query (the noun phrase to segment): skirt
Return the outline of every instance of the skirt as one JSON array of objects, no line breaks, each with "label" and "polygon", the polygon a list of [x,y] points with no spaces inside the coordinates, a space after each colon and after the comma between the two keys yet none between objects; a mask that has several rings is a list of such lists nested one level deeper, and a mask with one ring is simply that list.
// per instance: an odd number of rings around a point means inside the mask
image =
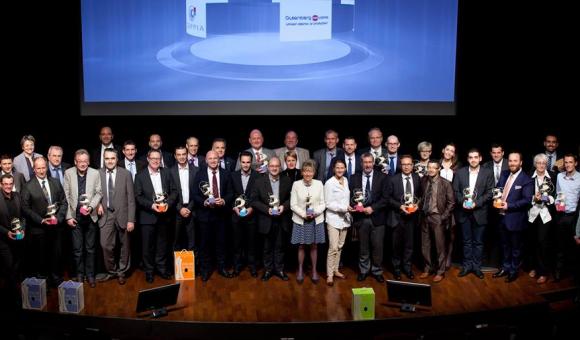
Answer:
[{"label": "skirt", "polygon": [[325,234],[324,223],[315,224],[315,220],[311,222],[307,222],[302,225],[293,222],[291,241],[292,244],[315,244],[325,243]]}]

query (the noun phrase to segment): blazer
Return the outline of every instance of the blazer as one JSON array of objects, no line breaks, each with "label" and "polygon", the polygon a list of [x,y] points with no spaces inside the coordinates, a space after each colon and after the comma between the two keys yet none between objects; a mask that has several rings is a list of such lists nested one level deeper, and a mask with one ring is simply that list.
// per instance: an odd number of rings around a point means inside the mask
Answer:
[{"label": "blazer", "polygon": [[[225,155],[223,159],[225,164],[225,168],[221,167],[221,159],[218,161],[220,168],[226,170],[230,172],[234,172],[236,164],[233,159]],[[207,167],[207,165],[204,161],[204,167],[208,168]]]},{"label": "blazer", "polygon": [[[91,150],[90,156],[91,162],[91,167],[95,168],[96,169],[100,169],[101,167],[101,155],[102,145],[100,144],[99,146]],[[123,156],[122,149],[122,147],[118,145],[114,144],[113,143],[113,147],[118,153],[119,163]]]},{"label": "blazer", "polygon": [[[328,167],[328,171],[326,171],[326,153],[327,149],[323,148],[318,150],[314,152],[313,158],[316,163],[316,178],[324,183],[325,181],[333,175],[331,166]],[[332,158],[344,158],[344,150],[338,147],[336,149],[336,153]],[[331,162],[332,165],[332,159]]]},{"label": "blazer", "polygon": [[[64,172],[70,168],[71,168],[71,166],[70,164],[65,162],[61,162],[61,168],[63,179],[63,184],[64,182]],[[52,171],[51,173],[52,166],[50,163],[47,163],[47,177],[52,178]]]},{"label": "blazer", "polygon": [[[203,167],[204,165],[208,165],[205,162],[205,156],[202,155],[198,153],[196,156],[197,156],[198,160],[198,164],[197,168]],[[189,164],[189,159],[190,155],[188,152],[188,162]]]},{"label": "blazer", "polygon": [[[8,232],[11,231],[11,220],[9,214],[7,205],[3,194],[0,192],[0,240],[4,239],[8,241]],[[15,201],[17,212],[17,217],[22,218],[22,199],[20,193],[14,191],[12,194]],[[23,225],[27,225],[22,221]],[[3,252],[2,256],[5,256]]]},{"label": "blazer", "polygon": [[188,184],[189,190],[189,202],[184,202],[183,198],[181,182],[179,174],[179,165],[177,164],[169,169],[172,186],[176,189],[177,193],[176,210],[177,211],[184,207],[190,210],[195,217],[194,204],[193,193],[196,188],[195,186],[195,178],[200,168],[193,166],[188,166],[189,180]]},{"label": "blazer", "polygon": [[[163,167],[168,169],[175,165],[175,159],[174,155],[169,152],[162,150],[160,150],[162,156],[163,162],[160,164],[164,165]],[[144,153],[139,159],[147,163],[147,154],[148,152]]]},{"label": "blazer", "polygon": [[488,222],[488,213],[489,207],[492,197],[492,192],[495,182],[493,170],[486,167],[480,166],[479,171],[475,185],[475,190],[477,194],[475,200],[475,208],[471,210],[463,209],[464,194],[463,190],[469,186],[469,165],[456,171],[453,181],[453,189],[455,194],[457,207],[456,212],[457,219],[459,223],[464,223],[472,214],[478,225],[486,225]]},{"label": "blazer", "polygon": [[[137,204],[139,208],[139,222],[142,224],[157,224],[159,220],[167,221],[169,218],[169,212],[159,213],[155,212],[152,208],[154,201],[155,192],[148,169],[135,175],[135,181],[134,185]],[[177,191],[172,185],[169,173],[166,169],[160,167],[159,170],[161,178],[162,189],[167,195],[167,204],[169,209],[172,209],[175,205],[177,198]]]},{"label": "blazer", "polygon": [[[24,177],[27,183],[30,179],[30,175],[27,160],[24,154],[24,152],[22,152],[13,159],[13,169],[17,172],[21,173]],[[38,153],[33,153],[32,158],[33,159],[38,158],[36,157],[41,157],[42,155]]]},{"label": "blazer", "polygon": [[[134,160],[136,168],[136,174],[141,172],[145,170],[146,169],[148,165],[147,161],[144,161],[140,159],[135,158]],[[121,159],[123,160],[119,160],[117,166],[126,169],[125,163],[125,159]]]},{"label": "blazer", "polygon": [[[394,228],[402,222],[403,214],[399,207],[404,203],[402,201],[405,191],[403,184],[403,173],[398,173],[389,177],[387,195],[388,207],[390,208],[388,211],[387,224]],[[423,196],[421,183],[419,174],[411,173],[411,180],[413,181],[414,193],[414,197],[420,198]]]},{"label": "blazer", "polygon": [[[250,175],[247,186],[245,191],[243,190],[243,186],[241,178],[241,171],[239,170],[231,173],[231,183],[232,181],[234,200],[238,197],[243,194],[245,197],[247,207],[251,206],[251,199],[252,191],[258,178],[261,177],[258,173],[252,170],[250,173]],[[232,216],[232,220],[235,224],[240,218],[237,214],[233,213]],[[251,219],[256,215],[252,214]],[[248,217],[245,217],[246,220]]]},{"label": "blazer", "polygon": [[[438,177],[436,203],[436,205],[438,212],[441,217],[442,225],[452,217],[452,213],[455,206],[455,197],[453,189],[451,183],[444,178]],[[430,179],[427,175],[421,178],[421,184],[423,189],[422,202],[421,207],[425,201],[427,192],[426,191],[429,184]]]},{"label": "blazer", "polygon": [[293,183],[290,196],[291,200],[290,207],[293,212],[292,219],[293,222],[301,225],[305,224],[306,212],[306,200],[309,194],[310,196],[310,205],[313,210],[315,216],[315,223],[319,224],[324,222],[324,213],[326,206],[324,195],[324,187],[321,181],[313,179],[310,187],[306,187],[303,180],[297,181]]},{"label": "blazer", "polygon": [[136,222],[135,214],[136,207],[133,180],[130,172],[120,167],[116,167],[116,171],[114,183],[114,194],[111,201],[112,209],[108,209],[107,203],[109,198],[107,189],[108,185],[106,168],[101,168],[99,171],[101,183],[102,197],[101,203],[103,207],[104,213],[99,219],[99,226],[102,227],[106,225],[109,220],[113,219],[121,229],[126,229],[128,222]]},{"label": "blazer", "polygon": [[[362,153],[355,153],[353,156],[353,161],[355,169],[354,174],[362,174],[362,166],[361,157]],[[345,160],[346,168],[347,172],[345,172],[345,176],[347,176],[348,168],[348,160],[346,155],[344,152],[340,155],[340,160],[341,158],[344,162]],[[335,174],[330,170],[328,171],[331,173],[329,177],[328,178],[332,177]],[[379,170],[381,169],[376,169]]]},{"label": "blazer", "polygon": [[225,202],[224,206],[211,208],[204,206],[204,203],[207,198],[202,192],[200,188],[200,183],[205,182],[210,183],[208,176],[208,167],[206,166],[200,168],[196,175],[194,182],[194,186],[192,195],[197,211],[197,217],[199,221],[206,222],[215,219],[225,219],[231,212],[233,201],[233,187],[231,181],[231,173],[228,171],[220,168],[219,175],[220,196]]},{"label": "blazer", "polygon": [[[388,185],[389,180],[387,176],[381,172],[373,169],[373,176],[370,201],[368,201],[364,206],[372,206],[373,212],[370,216],[374,226],[385,225],[386,221],[385,214],[385,208],[387,207]],[[353,190],[356,189],[362,189],[363,185],[362,174],[354,174],[349,181],[350,196],[352,202]],[[364,217],[364,213],[353,213],[353,224],[356,225],[362,222]]]},{"label": "blazer", "polygon": [[[294,151],[296,152],[298,159],[298,168],[300,169],[302,165],[306,160],[310,159],[310,154],[309,150],[300,147],[296,147]],[[280,159],[282,164],[282,169],[286,169],[284,159],[285,159],[285,155],[288,150],[285,146],[275,149],[274,152]]]},{"label": "blazer", "polygon": [[[90,215],[93,222],[97,222],[98,218],[96,206],[101,202],[102,194],[101,179],[98,170],[89,167],[85,175],[86,177],[86,193],[90,202],[89,205],[92,209]],[[67,208],[66,219],[76,218],[76,209],[78,205],[78,185],[77,170],[75,166],[65,171],[64,178],[64,190],[67,202],[68,203]]]},{"label": "blazer", "polygon": [[[263,164],[258,164],[256,160],[256,157],[252,148],[249,148],[245,150],[253,154],[252,162],[251,167],[253,170],[257,170],[258,167],[262,165]],[[276,156],[276,154],[273,150],[262,147],[261,155],[262,154],[263,154],[267,156],[267,160],[271,159],[274,156]],[[239,156],[238,158],[235,167],[235,171],[240,170],[240,165]],[[284,163],[284,159],[282,157],[281,159],[281,163]]]},{"label": "blazer", "polygon": [[257,179],[251,195],[252,202],[252,206],[256,211],[258,230],[261,234],[269,234],[272,227],[272,219],[278,219],[280,227],[288,233],[290,229],[290,216],[291,212],[290,205],[290,195],[292,186],[292,182],[288,177],[282,176],[279,177],[279,197],[280,205],[284,207],[281,215],[277,216],[269,216],[269,196],[272,192],[269,175],[263,175]]},{"label": "blazer", "polygon": [[[521,170],[515,181],[512,184],[506,200],[508,208],[504,215],[500,215],[500,223],[503,223],[509,231],[520,231],[527,227],[527,214],[530,207],[532,198],[534,194],[534,182],[531,177]],[[510,171],[503,171],[498,182],[496,187],[504,187],[510,175]]]},{"label": "blazer", "polygon": [[[22,193],[23,212],[30,224],[42,227],[41,222],[46,216],[48,204],[40,183],[34,178],[26,184]],[[57,212],[55,216],[59,224],[65,221],[68,206],[64,190],[59,181],[53,178],[47,178],[52,203],[56,204]]]}]

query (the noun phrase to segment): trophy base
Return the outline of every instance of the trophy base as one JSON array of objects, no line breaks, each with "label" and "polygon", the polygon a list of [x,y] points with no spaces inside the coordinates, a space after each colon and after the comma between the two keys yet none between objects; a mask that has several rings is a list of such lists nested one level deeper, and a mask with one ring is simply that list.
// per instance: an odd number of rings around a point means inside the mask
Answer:
[{"label": "trophy base", "polygon": [[277,209],[272,209],[271,214],[271,215],[276,216],[280,215],[279,214],[279,210]]},{"label": "trophy base", "polygon": [[90,211],[89,211],[88,207],[84,207],[84,206],[79,209],[81,210],[79,210],[81,214],[87,216],[85,215],[89,215]]},{"label": "trophy base", "polygon": [[415,205],[409,205],[411,206],[406,206],[405,209],[408,213],[415,213],[413,212],[417,211],[418,207]]},{"label": "trophy base", "polygon": [[24,238],[24,234],[21,232],[17,232],[15,235],[15,239],[18,240],[22,240]]},{"label": "trophy base", "polygon": [[168,205],[166,204],[159,204],[157,205],[159,212],[166,212],[168,209]]},{"label": "trophy base", "polygon": [[246,209],[245,208],[241,210],[240,209],[239,215],[240,217],[244,217],[247,216],[248,213]]},{"label": "trophy base", "polygon": [[355,206],[354,210],[357,212],[364,212],[364,206],[360,205],[356,205],[358,206]]},{"label": "trophy base", "polygon": [[500,200],[494,200],[493,205],[496,208],[501,209],[503,205],[503,202]]},{"label": "trophy base", "polygon": [[565,212],[566,208],[565,210],[565,205],[558,204],[557,206],[556,204],[556,211],[561,212]]}]

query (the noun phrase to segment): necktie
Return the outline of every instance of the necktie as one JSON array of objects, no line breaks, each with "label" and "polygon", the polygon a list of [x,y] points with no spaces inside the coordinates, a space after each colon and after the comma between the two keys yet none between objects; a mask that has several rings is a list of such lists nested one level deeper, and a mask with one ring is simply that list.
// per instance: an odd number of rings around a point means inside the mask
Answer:
[{"label": "necktie", "polygon": [[513,178],[515,177],[511,173],[505,185],[502,195],[502,201],[506,201],[508,195],[510,190],[513,183]]},{"label": "necktie", "polygon": [[371,176],[367,174],[366,177],[367,181],[366,179],[365,191],[365,195],[367,198],[367,202],[370,202],[371,192],[370,177]]},{"label": "necktie", "polygon": [[107,189],[108,187],[108,192],[107,199],[108,197],[107,207],[110,208],[112,207],[112,198],[114,195],[113,173],[113,171],[112,170],[108,170],[108,182]]},{"label": "necktie", "polygon": [[54,167],[54,172],[55,176],[54,177],[59,180],[62,186],[63,183],[61,175],[61,169],[60,167],[56,167],[55,169]]},{"label": "necktie", "polygon": [[133,181],[135,177],[135,170],[134,161],[130,161],[129,164],[129,170],[132,176]]},{"label": "necktie", "polygon": [[261,154],[262,153],[258,152],[256,154],[256,163],[259,165],[261,165]]},{"label": "necktie", "polygon": [[405,181],[406,179],[405,188],[405,194],[412,194],[411,184],[410,181],[410,177],[408,176],[406,176]]},{"label": "necktie", "polygon": [[214,198],[218,198],[219,196],[219,190],[217,178],[216,173],[218,172],[215,170],[213,170],[212,173],[213,174],[212,179],[212,190]]},{"label": "necktie", "polygon": [[552,170],[553,164],[553,154],[550,154],[548,157],[548,170]]},{"label": "necktie", "polygon": [[352,158],[349,157],[348,164],[348,166],[347,173],[349,179],[352,174]]},{"label": "necktie", "polygon": [[495,183],[497,183],[499,181],[501,170],[500,164],[496,164],[495,167]]},{"label": "necktie", "polygon": [[52,204],[51,201],[51,199],[46,186],[46,180],[42,180],[42,190],[45,197],[49,205]]},{"label": "necktie", "polygon": [[432,184],[430,180],[429,180],[427,184],[427,187],[425,193],[425,198],[423,207],[423,211],[426,213],[428,213],[430,208],[430,206],[429,208],[432,192]]},{"label": "necktie", "polygon": [[195,166],[195,163],[194,158],[190,158],[188,161],[189,165],[191,166]]},{"label": "necktie", "polygon": [[389,156],[389,175],[393,175],[395,172],[395,166],[394,162],[395,156]]}]

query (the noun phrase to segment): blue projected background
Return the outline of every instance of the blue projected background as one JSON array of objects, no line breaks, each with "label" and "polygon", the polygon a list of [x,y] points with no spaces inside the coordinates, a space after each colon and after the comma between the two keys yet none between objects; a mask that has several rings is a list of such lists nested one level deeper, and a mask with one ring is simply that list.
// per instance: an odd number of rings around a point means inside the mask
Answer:
[{"label": "blue projected background", "polygon": [[[81,0],[83,83],[84,103],[140,102],[315,101],[432,102],[453,103],[454,97],[458,0],[363,0],[349,1],[331,0],[331,19],[325,21],[324,14],[304,9],[302,18],[281,15],[281,0],[230,0],[226,3],[210,3],[200,6],[201,0]],[[331,39],[310,40],[316,33],[308,29],[292,33],[297,41],[280,41],[281,21],[288,22],[309,22],[313,30],[330,29]],[[187,25],[191,23],[198,25],[205,14],[202,30],[206,38],[188,34]]]}]

